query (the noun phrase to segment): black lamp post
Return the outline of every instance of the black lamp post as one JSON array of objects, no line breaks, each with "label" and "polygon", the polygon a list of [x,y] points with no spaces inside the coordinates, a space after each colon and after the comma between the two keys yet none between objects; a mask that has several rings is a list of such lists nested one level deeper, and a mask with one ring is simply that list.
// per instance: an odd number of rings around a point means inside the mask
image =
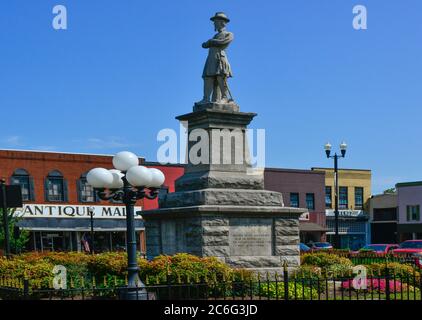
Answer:
[{"label": "black lamp post", "polygon": [[113,160],[113,164],[116,169],[109,170],[101,168],[92,169],[87,176],[88,183],[93,186],[100,199],[105,200],[109,200],[122,201],[126,208],[127,236],[128,276],[128,284],[126,289],[124,298],[128,300],[140,300],[146,299],[146,292],[144,284],[140,280],[138,274],[139,270],[137,260],[137,244],[135,230],[135,216],[134,207],[137,200],[145,198],[154,199],[158,196],[159,189],[164,182],[165,178],[163,174],[160,170],[154,168],[150,169],[139,165],[138,157],[131,152],[123,151],[114,156]]},{"label": "black lamp post", "polygon": [[91,249],[91,254],[93,254],[95,253],[94,242],[94,214],[95,210],[94,207],[90,207],[89,209],[90,217],[90,230],[91,246],[90,251]]},{"label": "black lamp post", "polygon": [[10,238],[9,233],[8,216],[8,212],[6,186],[6,181],[3,177],[0,181],[0,188],[2,202],[1,204],[3,217],[4,239],[4,248],[5,252],[4,253],[7,258],[11,257],[10,256]]},{"label": "black lamp post", "polygon": [[344,158],[346,153],[347,145],[344,141],[340,145],[341,154],[339,156],[336,152],[332,157],[331,154],[331,144],[327,143],[324,147],[326,154],[327,158],[331,158],[334,159],[334,182],[335,204],[335,208],[334,212],[335,216],[335,227],[334,248],[340,248],[339,227],[339,210],[338,206],[339,202],[339,197],[338,174],[338,158]]}]

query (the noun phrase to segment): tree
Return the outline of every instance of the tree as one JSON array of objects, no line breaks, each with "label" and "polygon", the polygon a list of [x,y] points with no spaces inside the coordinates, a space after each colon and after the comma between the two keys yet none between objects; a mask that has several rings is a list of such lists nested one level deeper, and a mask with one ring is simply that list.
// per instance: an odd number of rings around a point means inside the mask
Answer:
[{"label": "tree", "polygon": [[394,188],[390,188],[383,191],[385,192],[382,193],[387,194],[392,194],[396,193],[396,188],[392,187]]},{"label": "tree", "polygon": [[[15,209],[8,209],[8,221],[10,244],[11,251],[14,251],[14,253],[18,253],[22,251],[29,239],[29,230],[21,230],[17,235],[14,231],[17,227],[17,223],[23,218],[15,214]],[[4,232],[3,217],[3,211],[4,210],[0,209],[0,215],[1,219],[0,224],[0,249],[4,249],[5,236]]]}]

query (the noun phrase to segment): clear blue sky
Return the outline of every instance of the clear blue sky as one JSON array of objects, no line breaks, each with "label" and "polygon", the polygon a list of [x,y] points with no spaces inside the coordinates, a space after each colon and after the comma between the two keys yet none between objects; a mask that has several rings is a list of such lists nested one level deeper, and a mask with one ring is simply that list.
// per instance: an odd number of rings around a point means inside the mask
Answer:
[{"label": "clear blue sky", "polygon": [[[225,11],[231,19],[228,29],[235,33],[235,39],[227,52],[235,75],[230,81],[232,92],[242,111],[258,112],[252,127],[266,129],[267,166],[297,168],[333,165],[324,157],[323,146],[329,140],[335,147],[344,139],[349,145],[348,157],[340,162],[342,167],[373,169],[373,194],[402,181],[422,180],[422,78],[422,2],[418,0],[395,1],[391,0],[293,0],[219,0],[162,0],[146,1],[124,0],[54,0],[27,1],[21,0],[2,0],[0,4],[0,100],[2,124],[0,135],[0,148],[53,150],[75,152],[112,153],[124,149],[132,150],[152,161],[156,160],[156,151],[160,144],[155,137],[161,128],[179,128],[174,116],[190,112],[194,101],[201,99],[202,87],[201,72],[207,54],[200,44],[214,34],[209,17],[217,11]],[[357,4],[365,4],[368,10],[368,30],[358,32],[352,28],[352,7]],[[52,28],[52,7],[57,4],[66,5],[68,12],[68,31],[57,31]]]}]

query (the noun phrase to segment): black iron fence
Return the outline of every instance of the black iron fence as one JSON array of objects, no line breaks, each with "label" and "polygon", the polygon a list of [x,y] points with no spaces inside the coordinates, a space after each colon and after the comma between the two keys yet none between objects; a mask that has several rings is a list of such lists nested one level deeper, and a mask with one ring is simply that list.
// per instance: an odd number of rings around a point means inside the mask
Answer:
[{"label": "black iron fence", "polygon": [[[422,301],[422,281],[420,272],[416,270],[412,273],[398,274],[391,270],[381,274],[371,273],[364,275],[357,276],[351,272],[346,274],[332,274],[325,272],[311,274],[290,273],[286,271],[281,274],[277,274],[262,276],[253,276],[247,279],[234,280],[226,279],[221,280],[209,279],[198,281],[171,283],[147,283],[143,286],[131,289],[132,298],[139,300],[210,300],[214,299],[223,300],[359,300],[413,300]],[[0,283],[0,299],[45,300],[100,300],[127,299],[128,289],[124,286],[116,286],[112,283],[98,284],[74,287],[70,286],[65,289],[43,288],[32,287],[30,279],[15,279],[1,278]]]},{"label": "black iron fence", "polygon": [[[41,279],[0,277],[0,299],[55,300],[70,300],[127,299],[130,292],[131,299],[146,300],[185,300],[196,299],[207,300],[211,299],[232,300],[260,300],[264,299],[273,300],[415,300],[422,301],[422,262],[420,256],[410,255],[381,255],[370,252],[355,254],[348,252],[336,250],[334,254],[349,258],[354,265],[321,268],[306,265],[289,272],[286,264],[283,273],[263,274],[240,273],[240,277],[218,276],[210,274],[201,278],[197,276],[193,277],[170,274],[164,277],[151,276],[144,278],[137,288],[127,290],[127,279],[123,279],[116,276],[108,275],[101,278],[84,275],[78,276],[67,276],[65,285],[60,285],[66,289],[54,289],[52,278]],[[366,265],[360,269],[356,265]]]},{"label": "black iron fence", "polygon": [[[392,262],[415,265],[417,267],[422,268],[422,254],[420,255],[409,253],[394,254],[390,253],[386,254],[377,253],[371,252],[373,251],[355,253],[345,250],[327,250],[328,253],[333,253],[340,256],[350,259],[353,263],[355,265],[361,264],[365,265],[373,263],[381,263]],[[320,250],[316,252],[321,252]]]}]

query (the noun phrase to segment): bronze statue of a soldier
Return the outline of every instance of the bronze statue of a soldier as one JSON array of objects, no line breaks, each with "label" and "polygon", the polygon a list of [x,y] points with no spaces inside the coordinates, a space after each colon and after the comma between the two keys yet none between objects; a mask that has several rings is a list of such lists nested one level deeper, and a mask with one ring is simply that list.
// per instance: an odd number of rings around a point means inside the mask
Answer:
[{"label": "bronze statue of a soldier", "polygon": [[[227,78],[232,77],[232,72],[225,50],[233,40],[234,36],[233,33],[226,31],[225,26],[231,20],[222,12],[217,12],[210,20],[214,22],[215,29],[216,33],[213,38],[203,43],[201,47],[209,49],[207,59],[204,68],[202,76],[204,80],[204,94],[203,99],[196,104],[203,104],[212,102],[224,104],[232,102],[233,100],[227,84]],[[211,94],[212,96],[210,101]]]}]

